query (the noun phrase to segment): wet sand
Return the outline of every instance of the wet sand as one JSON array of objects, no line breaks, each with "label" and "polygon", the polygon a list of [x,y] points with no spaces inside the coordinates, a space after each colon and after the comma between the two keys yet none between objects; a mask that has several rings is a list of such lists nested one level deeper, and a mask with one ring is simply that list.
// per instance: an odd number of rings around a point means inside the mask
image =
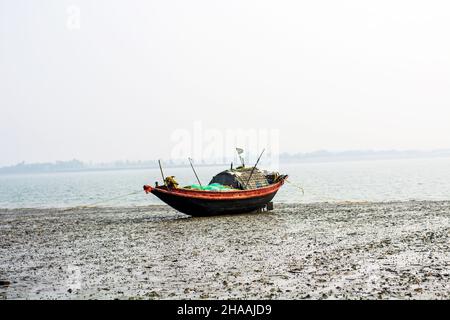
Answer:
[{"label": "wet sand", "polygon": [[165,206],[119,208],[29,209],[0,210],[0,299],[255,299],[450,299],[450,202],[412,202],[360,203],[275,204],[275,210],[267,213],[201,218],[193,218],[179,214]]}]

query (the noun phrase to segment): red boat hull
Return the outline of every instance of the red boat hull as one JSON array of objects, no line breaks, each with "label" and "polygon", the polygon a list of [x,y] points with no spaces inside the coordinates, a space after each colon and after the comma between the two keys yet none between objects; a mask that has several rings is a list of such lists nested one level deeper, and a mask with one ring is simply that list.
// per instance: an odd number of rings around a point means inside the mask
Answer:
[{"label": "red boat hull", "polygon": [[253,212],[263,208],[273,199],[279,189],[284,184],[284,179],[276,183],[259,189],[218,192],[183,189],[168,189],[164,186],[154,188],[149,186],[144,186],[145,192],[150,192],[167,204],[177,210],[188,215],[195,216],[205,216],[229,214],[246,213]]}]

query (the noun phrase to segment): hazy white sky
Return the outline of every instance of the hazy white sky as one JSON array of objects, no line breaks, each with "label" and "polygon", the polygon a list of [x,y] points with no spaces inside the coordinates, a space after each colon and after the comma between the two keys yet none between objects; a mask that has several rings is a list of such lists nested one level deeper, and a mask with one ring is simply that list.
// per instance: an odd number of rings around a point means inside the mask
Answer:
[{"label": "hazy white sky", "polygon": [[152,1],[122,1],[0,0],[0,165],[8,165],[24,160],[28,162],[62,160],[77,158],[83,160],[150,159],[169,156],[173,143],[170,138],[174,129],[192,129],[194,121],[201,121],[203,127],[223,130],[231,128],[264,128],[280,129],[280,151],[305,152],[320,149],[430,149],[450,147],[450,3],[446,1],[379,0],[375,1],[261,1],[230,0]]}]

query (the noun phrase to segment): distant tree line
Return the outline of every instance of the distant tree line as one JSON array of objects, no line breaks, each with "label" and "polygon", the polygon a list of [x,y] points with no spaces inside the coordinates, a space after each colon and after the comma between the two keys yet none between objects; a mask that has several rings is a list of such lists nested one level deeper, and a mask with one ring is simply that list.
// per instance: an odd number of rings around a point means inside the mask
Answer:
[{"label": "distant tree line", "polygon": [[100,163],[87,163],[74,159],[67,161],[61,161],[42,163],[28,163],[22,162],[15,165],[0,168],[0,173],[35,173],[58,172],[83,171],[105,170],[133,168],[152,168],[157,166],[157,161],[152,160],[150,161],[119,161]]},{"label": "distant tree line", "polygon": [[439,149],[441,150],[428,151],[406,150],[384,150],[380,151],[368,150],[355,150],[334,152],[323,150],[307,153],[300,153],[294,154],[284,153],[280,154],[280,162],[310,162],[333,161],[359,160],[396,159],[420,158],[431,157],[446,157],[450,156],[450,149]]},{"label": "distant tree line", "polygon": [[[338,161],[358,160],[391,159],[419,158],[432,157],[450,157],[450,149],[445,150],[423,151],[408,150],[404,151],[390,150],[382,151],[362,150],[333,152],[324,150],[307,153],[300,153],[294,154],[284,153],[280,154],[280,163],[313,162]],[[114,170],[125,169],[158,168],[158,160],[136,161],[125,160],[121,161],[94,163],[91,162],[87,163],[74,159],[67,161],[61,161],[42,163],[28,163],[22,162],[15,165],[0,168],[0,174],[25,173],[43,173],[60,172],[83,171]],[[165,167],[183,167],[189,165],[187,161],[175,160],[164,160],[163,162]],[[205,166],[210,165],[207,161],[199,161],[197,166]],[[216,164],[218,162],[210,162]]]}]

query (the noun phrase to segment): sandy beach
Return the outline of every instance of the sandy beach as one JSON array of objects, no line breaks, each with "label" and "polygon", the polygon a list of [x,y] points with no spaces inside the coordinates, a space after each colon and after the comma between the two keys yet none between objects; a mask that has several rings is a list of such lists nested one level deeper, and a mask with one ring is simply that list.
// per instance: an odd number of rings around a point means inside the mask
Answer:
[{"label": "sandy beach", "polygon": [[54,209],[0,209],[0,298],[5,299],[291,299],[450,299],[450,202],[411,202],[362,203],[275,204],[275,210],[267,213],[201,218],[192,218],[178,213],[166,206]]}]

